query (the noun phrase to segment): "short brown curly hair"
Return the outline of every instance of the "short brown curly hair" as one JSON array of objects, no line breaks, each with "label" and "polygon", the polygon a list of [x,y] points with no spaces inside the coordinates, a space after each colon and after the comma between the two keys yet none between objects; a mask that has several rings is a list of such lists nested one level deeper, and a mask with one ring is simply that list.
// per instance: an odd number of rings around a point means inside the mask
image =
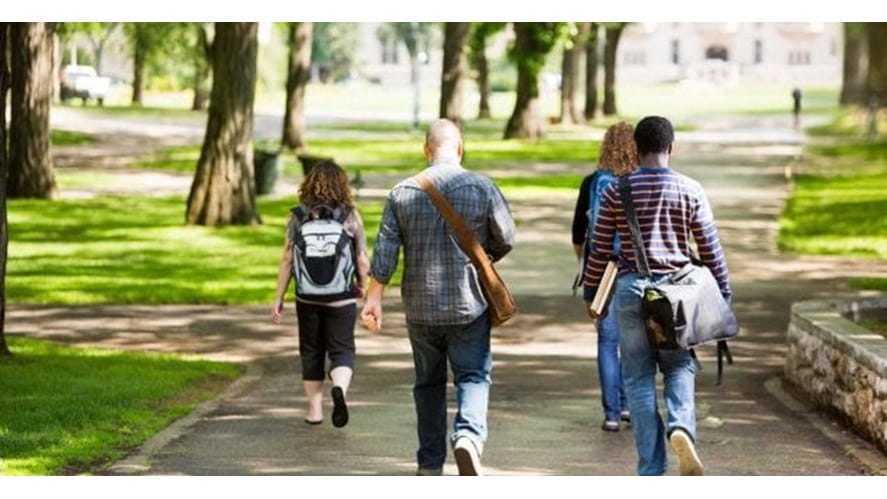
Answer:
[{"label": "short brown curly hair", "polygon": [[300,202],[304,205],[311,206],[322,204],[346,207],[354,207],[346,172],[337,164],[330,160],[317,163],[306,176],[299,189]]},{"label": "short brown curly hair", "polygon": [[619,122],[609,127],[604,136],[597,168],[608,170],[618,176],[629,172],[638,166],[638,157],[637,150],[633,135],[633,126],[625,122]]}]

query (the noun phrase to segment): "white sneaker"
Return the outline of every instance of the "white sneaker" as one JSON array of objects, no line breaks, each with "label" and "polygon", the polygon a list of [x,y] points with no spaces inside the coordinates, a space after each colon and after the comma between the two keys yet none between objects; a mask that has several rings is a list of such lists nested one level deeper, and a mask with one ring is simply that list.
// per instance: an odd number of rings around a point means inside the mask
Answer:
[{"label": "white sneaker", "polygon": [[677,456],[679,463],[680,476],[699,476],[703,475],[703,466],[700,459],[697,455],[693,441],[686,432],[680,429],[675,429],[669,438],[670,446]]},{"label": "white sneaker", "polygon": [[481,468],[480,458],[477,449],[469,437],[459,437],[454,444],[454,454],[458,470],[460,476],[483,476]]}]

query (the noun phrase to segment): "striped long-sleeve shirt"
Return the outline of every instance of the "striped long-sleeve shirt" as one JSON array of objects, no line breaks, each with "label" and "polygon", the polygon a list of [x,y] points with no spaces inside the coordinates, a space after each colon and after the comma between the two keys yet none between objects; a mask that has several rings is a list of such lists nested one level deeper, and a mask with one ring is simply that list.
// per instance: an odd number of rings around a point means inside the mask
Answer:
[{"label": "striped long-sleeve shirt", "polygon": [[[690,237],[695,241],[699,258],[712,272],[724,297],[732,296],[726,263],[711,209],[704,191],[699,183],[666,167],[643,167],[629,174],[632,195],[650,270],[655,276],[677,271],[691,260]],[[604,191],[599,215],[593,230],[593,249],[586,262],[584,281],[584,298],[589,301],[593,299],[607,261],[613,259],[613,242],[617,231],[621,238],[621,250],[618,256],[620,275],[638,272],[634,247],[627,224],[619,189],[619,183],[615,182]]]}]

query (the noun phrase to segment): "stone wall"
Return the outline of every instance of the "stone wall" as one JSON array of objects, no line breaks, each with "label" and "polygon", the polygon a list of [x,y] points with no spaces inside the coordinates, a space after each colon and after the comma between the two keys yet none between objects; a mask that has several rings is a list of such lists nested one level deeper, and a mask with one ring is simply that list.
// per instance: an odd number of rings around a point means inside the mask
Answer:
[{"label": "stone wall", "polygon": [[787,338],[788,352],[785,367],[786,376],[790,381],[810,396],[817,405],[836,411],[859,431],[887,452],[887,338],[862,328],[850,320],[871,311],[887,309],[887,296],[850,301],[814,301],[800,302],[793,305]]}]

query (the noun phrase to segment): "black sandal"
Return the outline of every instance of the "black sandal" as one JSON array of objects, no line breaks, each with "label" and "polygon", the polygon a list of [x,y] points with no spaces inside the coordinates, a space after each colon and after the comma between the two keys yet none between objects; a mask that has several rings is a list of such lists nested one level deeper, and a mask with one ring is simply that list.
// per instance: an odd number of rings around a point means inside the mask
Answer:
[{"label": "black sandal", "polygon": [[349,418],[348,410],[343,390],[338,386],[334,386],[331,390],[331,398],[332,396],[334,406],[332,414],[332,420],[333,426],[339,428],[347,425]]}]

